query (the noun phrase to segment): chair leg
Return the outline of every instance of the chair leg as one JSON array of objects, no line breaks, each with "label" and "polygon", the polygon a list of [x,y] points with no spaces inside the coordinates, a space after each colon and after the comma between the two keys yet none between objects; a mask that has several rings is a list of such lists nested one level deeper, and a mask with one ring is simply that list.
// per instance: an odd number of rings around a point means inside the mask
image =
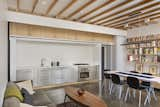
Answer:
[{"label": "chair leg", "polygon": [[133,96],[135,99],[136,95],[136,90],[134,88],[133,92]]},{"label": "chair leg", "polygon": [[157,98],[155,94],[154,88],[151,88],[151,91],[155,100],[157,101]]},{"label": "chair leg", "polygon": [[110,92],[110,96],[111,95],[113,87],[113,84],[111,84]]},{"label": "chair leg", "polygon": [[124,87],[120,86],[119,87],[119,99],[121,99],[122,89]]},{"label": "chair leg", "polygon": [[142,92],[140,90],[139,92],[139,107],[141,107],[141,96]]},{"label": "chair leg", "polygon": [[127,100],[127,99],[129,91],[129,87],[128,86],[125,98],[125,103]]},{"label": "chair leg", "polygon": [[146,98],[144,102],[144,106],[145,104],[146,106],[147,100],[150,105],[150,90],[148,89],[146,89],[147,94]]},{"label": "chair leg", "polygon": [[112,85],[111,80],[109,80],[108,87],[110,93],[111,87],[111,83]]}]

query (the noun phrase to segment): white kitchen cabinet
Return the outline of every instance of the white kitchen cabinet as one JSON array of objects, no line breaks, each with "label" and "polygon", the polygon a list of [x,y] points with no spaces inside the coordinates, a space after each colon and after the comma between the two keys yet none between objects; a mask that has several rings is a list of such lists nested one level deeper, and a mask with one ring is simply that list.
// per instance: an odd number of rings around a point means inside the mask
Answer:
[{"label": "white kitchen cabinet", "polygon": [[74,78],[74,72],[73,74],[74,71],[72,67],[53,67],[55,68],[51,68],[53,69],[52,72],[52,77],[53,83],[60,83],[71,82],[75,82],[73,78]]},{"label": "white kitchen cabinet", "polygon": [[16,77],[17,75],[17,79],[18,81],[21,80],[33,80],[34,86],[40,86],[52,84],[58,84],[68,82],[76,82],[78,79],[78,72],[75,71],[72,67],[68,66],[59,66],[57,67],[23,67],[16,70],[17,72]]},{"label": "white kitchen cabinet", "polygon": [[65,81],[65,67],[55,67],[51,68],[52,70],[52,82],[57,84],[60,83],[64,83]]},{"label": "white kitchen cabinet", "polygon": [[51,69],[49,68],[39,68],[38,73],[37,71],[38,79],[37,77],[38,81],[37,80],[38,84],[39,85],[47,85],[51,83]]}]

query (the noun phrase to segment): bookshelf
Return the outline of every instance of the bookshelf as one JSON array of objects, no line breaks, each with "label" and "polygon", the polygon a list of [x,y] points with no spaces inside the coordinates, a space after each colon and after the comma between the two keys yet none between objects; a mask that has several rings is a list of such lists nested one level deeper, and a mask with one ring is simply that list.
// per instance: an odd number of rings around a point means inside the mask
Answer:
[{"label": "bookshelf", "polygon": [[131,63],[135,63],[135,70],[142,73],[151,73],[151,74],[160,76],[159,70],[158,70],[159,68],[158,67],[160,63],[160,35],[154,35],[150,36],[143,36],[128,38],[127,39],[125,44],[121,44],[126,47],[127,51],[127,62]]}]

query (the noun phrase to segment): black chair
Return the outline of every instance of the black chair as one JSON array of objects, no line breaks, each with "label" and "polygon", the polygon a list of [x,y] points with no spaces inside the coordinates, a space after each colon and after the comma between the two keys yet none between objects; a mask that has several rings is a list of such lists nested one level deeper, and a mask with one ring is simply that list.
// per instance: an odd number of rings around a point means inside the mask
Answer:
[{"label": "black chair", "polygon": [[[157,100],[157,98],[155,94],[154,88],[152,87],[150,82],[146,81],[142,81],[141,83],[142,84],[140,85],[146,89],[148,93],[147,92],[147,96],[144,103],[145,106],[148,100],[148,103],[150,103],[151,97],[150,98],[151,93],[152,93],[155,100]],[[153,74],[147,73],[141,73],[145,75],[150,75],[151,76]]]},{"label": "black chair", "polygon": [[113,85],[118,85],[119,87],[119,100],[121,97],[122,92],[123,88],[122,90],[123,87],[122,86],[124,85],[124,81],[121,81],[119,76],[115,74],[111,74],[112,85],[111,86],[110,91],[110,95],[111,95],[113,87]]},{"label": "black chair", "polygon": [[[104,73],[104,76],[103,87],[105,91],[106,92],[107,92],[107,88],[108,88],[108,89],[110,93],[111,83],[112,83],[111,80],[111,74],[107,73]],[[105,86],[109,86],[107,87]]]},{"label": "black chair", "polygon": [[138,73],[140,72],[134,71],[129,71],[132,73]]},{"label": "black chair", "polygon": [[142,90],[146,89],[145,88],[141,86],[141,84],[139,80],[137,78],[133,77],[127,77],[127,83],[129,87],[128,86],[125,98],[125,101],[127,101],[128,94],[130,93],[130,88],[135,90],[139,90],[139,107],[141,106],[141,100]]}]

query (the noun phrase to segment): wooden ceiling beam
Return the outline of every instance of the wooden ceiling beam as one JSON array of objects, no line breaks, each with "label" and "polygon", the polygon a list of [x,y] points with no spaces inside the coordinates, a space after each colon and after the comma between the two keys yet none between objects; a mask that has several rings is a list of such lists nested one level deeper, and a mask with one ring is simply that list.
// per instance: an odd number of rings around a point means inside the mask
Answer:
[{"label": "wooden ceiling beam", "polygon": [[76,19],[76,21],[78,21],[83,18],[91,14],[92,13],[93,13],[98,10],[108,5],[114,1],[116,0],[109,0],[99,6],[89,11]]},{"label": "wooden ceiling beam", "polygon": [[48,16],[49,13],[58,1],[59,0],[53,0],[49,7],[48,8],[45,14],[44,15],[44,16]]},{"label": "wooden ceiling beam", "polygon": [[[145,20],[140,21],[138,22],[139,21],[132,23],[131,24],[131,25],[142,24],[147,24],[143,21]],[[160,19],[160,15],[158,16],[157,16],[150,18],[150,20],[151,22],[157,19]]]},{"label": "wooden ceiling beam", "polygon": [[80,7],[78,9],[67,16],[66,19],[68,19],[80,12],[82,10],[90,5],[96,1],[97,0],[91,0],[89,1]]},{"label": "wooden ceiling beam", "polygon": [[[127,11],[135,8],[145,4],[148,3],[153,2],[153,0],[144,0],[140,2],[130,6],[126,8],[114,13],[100,19],[93,22],[91,23],[94,24],[98,22],[102,21],[108,18],[115,16],[120,13],[123,13]],[[133,0],[131,0],[131,1],[132,1]]]},{"label": "wooden ceiling beam", "polygon": [[39,0],[34,0],[33,7],[31,13],[34,13],[34,11],[36,7],[36,5],[37,5]]},{"label": "wooden ceiling beam", "polygon": [[123,23],[112,26],[109,27],[122,26],[124,26],[126,23],[130,25],[135,22],[138,21],[142,20],[145,21],[143,20],[148,18],[151,19],[154,17],[157,17],[157,15],[160,15],[160,12],[156,12],[158,13],[154,13],[140,18],[134,19],[129,21],[123,22]]},{"label": "wooden ceiling beam", "polygon": [[[106,26],[110,26],[115,24],[122,23],[130,18],[128,17],[125,18],[114,22],[113,22],[109,24],[103,24]],[[146,15],[160,10],[160,7],[155,9],[139,14],[139,16],[141,16]],[[133,19],[135,19],[134,17]]]},{"label": "wooden ceiling beam", "polygon": [[17,13],[18,12],[20,8],[20,1],[18,0],[16,0],[17,7],[16,8]]},{"label": "wooden ceiling beam", "polygon": [[[145,6],[141,8],[127,13],[114,18],[113,18],[109,20],[103,21],[105,22],[98,23],[99,25],[103,25],[101,24],[106,25],[104,24],[110,22],[114,23],[117,23],[118,21],[122,21],[122,19],[120,20],[118,19],[123,18],[125,20],[128,18],[129,14],[130,14],[142,11],[156,6],[160,5],[160,2],[155,2],[157,3],[154,3],[150,5]],[[145,13],[141,13],[140,15],[147,14]],[[108,23],[110,24],[112,23]],[[117,20],[117,21],[116,22],[116,20]],[[113,21],[114,22],[112,22],[112,21]]]},{"label": "wooden ceiling beam", "polygon": [[[89,23],[91,20],[96,18],[100,16],[108,13],[109,12],[113,11],[113,10],[125,5],[126,5],[131,2],[134,2],[131,0],[126,0],[128,1],[123,1],[123,2],[112,7],[108,9],[103,11],[104,12],[100,12],[100,13],[93,16],[85,20],[85,23]],[[92,23],[92,22],[91,21],[91,23]]]},{"label": "wooden ceiling beam", "polygon": [[73,0],[65,7],[58,13],[57,13],[56,17],[58,17],[62,14],[73,5],[73,4],[77,2],[77,0]]}]

